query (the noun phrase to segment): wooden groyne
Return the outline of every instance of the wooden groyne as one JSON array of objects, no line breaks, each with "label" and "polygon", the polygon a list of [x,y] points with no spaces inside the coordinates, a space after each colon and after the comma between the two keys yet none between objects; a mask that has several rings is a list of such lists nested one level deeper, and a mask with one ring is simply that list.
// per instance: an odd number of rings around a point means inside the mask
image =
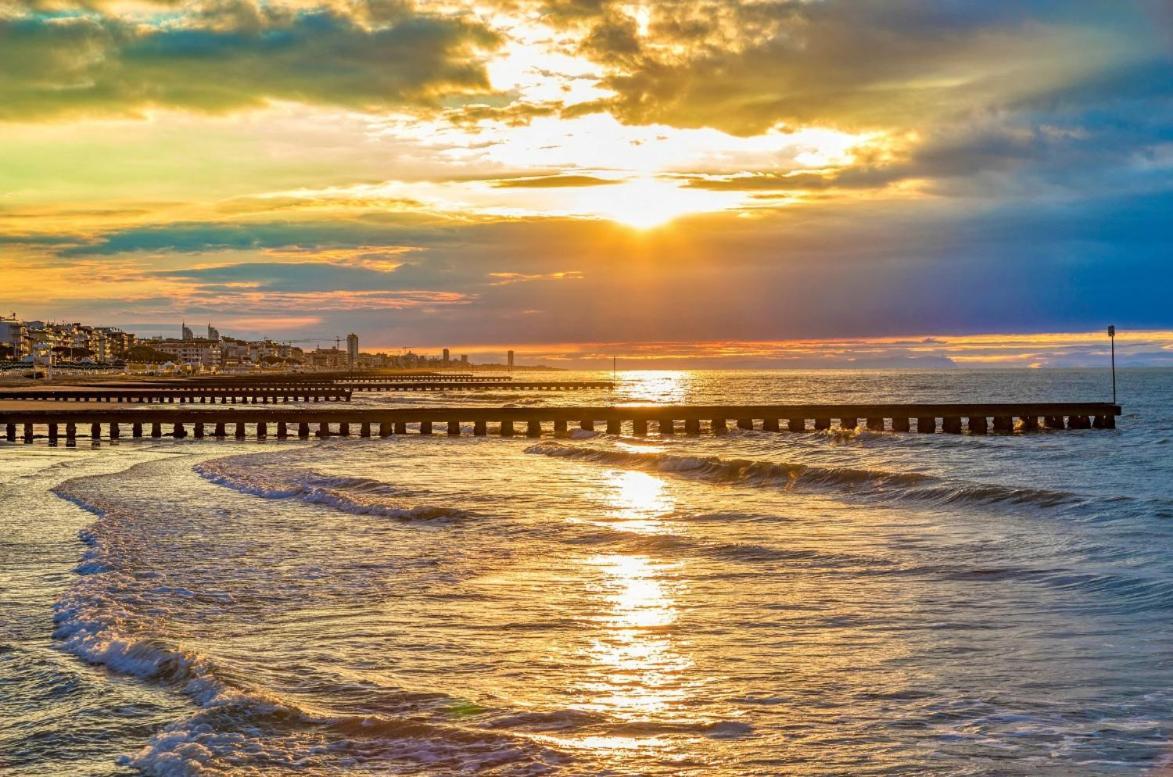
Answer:
[{"label": "wooden groyne", "polygon": [[[469,391],[502,390],[529,391],[567,391],[615,388],[612,381],[566,381],[544,380],[519,382],[510,380],[493,380],[477,379],[471,380],[429,381],[395,381],[389,382],[361,381],[357,382],[341,381],[322,383],[277,383],[219,384],[183,382],[167,383],[120,383],[88,384],[83,387],[64,389],[81,393],[85,391],[113,391],[133,393],[147,391],[182,393],[192,395],[210,395],[214,392],[235,392],[235,396],[249,396],[251,392],[276,392],[290,395],[315,391],[376,392]],[[25,389],[25,393],[35,392],[39,389]],[[7,395],[0,393],[0,399]]]},{"label": "wooden groyne", "polygon": [[545,380],[518,382],[510,380],[476,380],[468,382],[459,381],[449,382],[340,382],[333,384],[355,391],[378,392],[411,391],[478,391],[498,389],[521,391],[567,391],[614,388],[614,383],[610,381],[567,381]]},{"label": "wooden groyne", "polygon": [[[338,384],[419,382],[430,383],[467,383],[512,381],[510,376],[476,376],[469,374],[437,375],[394,375],[382,376],[321,373],[303,374],[280,374],[253,376],[224,376],[154,379],[143,382],[155,386],[206,386],[225,387],[250,386],[332,385]],[[108,382],[85,384],[107,386],[112,384]]]},{"label": "wooden groyne", "polygon": [[127,384],[126,388],[71,387],[48,389],[0,389],[0,400],[40,400],[44,401],[167,404],[235,404],[239,403],[270,404],[297,402],[350,401],[352,392],[349,388],[338,386],[304,387],[199,387],[183,386],[169,387],[135,386]]},{"label": "wooden groyne", "polygon": [[755,405],[480,408],[367,408],[192,407],[97,408],[76,406],[0,411],[0,423],[6,440],[31,442],[37,436],[75,441],[82,429],[93,440],[129,437],[264,438],[351,436],[369,437],[444,432],[454,437],[469,431],[474,435],[566,435],[571,427],[644,437],[653,430],[662,436],[728,433],[730,429],[799,432],[830,429],[959,434],[1007,433],[1065,429],[1113,429],[1121,406],[1105,403],[1018,403],[1006,404]]}]

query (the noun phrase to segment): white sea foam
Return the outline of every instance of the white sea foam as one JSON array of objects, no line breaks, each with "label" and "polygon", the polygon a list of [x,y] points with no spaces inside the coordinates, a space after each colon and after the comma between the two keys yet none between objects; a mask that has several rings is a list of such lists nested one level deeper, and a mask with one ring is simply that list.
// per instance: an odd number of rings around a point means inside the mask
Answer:
[{"label": "white sea foam", "polygon": [[410,521],[450,520],[471,517],[467,511],[440,505],[403,505],[394,499],[390,485],[368,479],[327,476],[311,470],[284,467],[278,470],[261,465],[246,456],[216,459],[196,465],[195,471],[209,481],[240,492],[268,499],[298,499],[304,502],[327,506],[342,512],[358,515],[371,515]]}]

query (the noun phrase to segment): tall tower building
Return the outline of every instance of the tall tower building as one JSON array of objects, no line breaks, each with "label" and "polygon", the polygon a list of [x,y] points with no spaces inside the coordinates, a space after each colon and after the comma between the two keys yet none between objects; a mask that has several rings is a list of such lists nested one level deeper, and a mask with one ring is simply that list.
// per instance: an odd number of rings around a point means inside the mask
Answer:
[{"label": "tall tower building", "polygon": [[514,366],[514,351],[510,349],[507,353],[507,365],[509,370],[512,370]]},{"label": "tall tower building", "polygon": [[186,326],[185,321],[181,325],[181,339],[184,341],[189,341],[194,340],[194,334],[192,330]]},{"label": "tall tower building", "polygon": [[209,323],[207,327],[207,339],[214,341],[220,341],[220,334],[218,330]]},{"label": "tall tower building", "polygon": [[450,352],[449,348],[444,348],[442,354],[442,361],[444,365],[450,364]]},{"label": "tall tower building", "polygon": [[347,343],[348,367],[352,369],[357,366],[359,353],[359,343],[357,334],[351,333],[346,338]]}]

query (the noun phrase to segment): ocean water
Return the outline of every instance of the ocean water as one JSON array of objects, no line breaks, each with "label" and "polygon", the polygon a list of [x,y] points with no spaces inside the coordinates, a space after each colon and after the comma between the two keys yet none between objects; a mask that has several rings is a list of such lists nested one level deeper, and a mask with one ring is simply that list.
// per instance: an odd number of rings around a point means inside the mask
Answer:
[{"label": "ocean water", "polygon": [[[621,775],[1139,775],[1156,773],[1167,762],[1173,698],[1173,370],[1123,370],[1119,429],[970,437],[862,432],[735,432],[721,437],[619,438],[579,431],[566,439],[407,437],[313,441],[130,441],[76,449],[0,444],[0,775],[606,774]],[[1111,391],[1105,371],[958,371],[943,372],[622,372],[616,391],[582,394],[360,395],[358,405],[680,402],[1104,400]]]}]

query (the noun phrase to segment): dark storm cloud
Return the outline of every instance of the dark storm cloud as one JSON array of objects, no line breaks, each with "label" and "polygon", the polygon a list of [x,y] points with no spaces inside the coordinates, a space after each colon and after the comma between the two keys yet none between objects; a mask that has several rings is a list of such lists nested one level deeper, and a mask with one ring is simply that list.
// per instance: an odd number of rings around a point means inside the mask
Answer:
[{"label": "dark storm cloud", "polygon": [[23,119],[64,114],[127,114],[153,105],[217,112],[258,105],[276,99],[376,110],[407,104],[432,105],[452,94],[482,94],[490,91],[481,56],[500,42],[498,36],[478,22],[403,12],[391,15],[390,21],[362,19],[325,9],[308,12],[287,12],[238,3],[228,10],[164,18],[150,25],[100,13],[61,15],[31,14],[0,17],[0,119]]}]

